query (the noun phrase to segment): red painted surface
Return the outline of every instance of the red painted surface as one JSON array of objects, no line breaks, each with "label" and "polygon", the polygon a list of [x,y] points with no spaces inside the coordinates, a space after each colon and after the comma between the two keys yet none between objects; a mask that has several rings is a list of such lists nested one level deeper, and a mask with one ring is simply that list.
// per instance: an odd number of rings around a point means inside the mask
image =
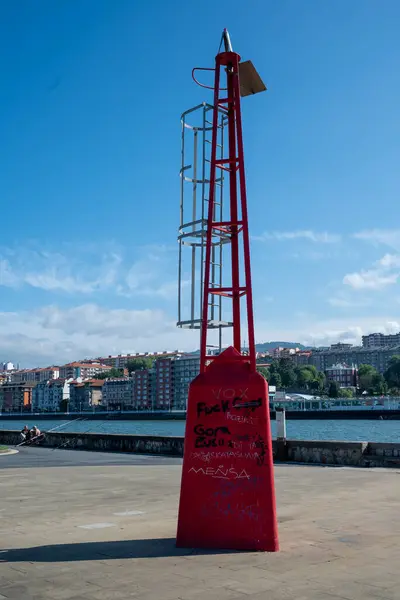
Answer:
[{"label": "red painted surface", "polygon": [[177,537],[177,547],[217,548],[222,549],[274,551],[279,550],[276,513],[267,383],[261,375],[252,370],[249,362],[245,363],[242,356],[231,346],[217,357],[190,385]]},{"label": "red painted surface", "polygon": [[[234,52],[221,52],[216,56],[215,63],[214,97],[213,106],[226,111],[228,132],[227,156],[217,160],[218,110],[213,110],[213,127],[211,145],[208,214],[204,275],[203,306],[200,351],[200,372],[205,373],[207,364],[215,357],[207,355],[207,347],[209,308],[212,304],[214,295],[220,295],[232,299],[233,346],[240,354],[241,350],[241,298],[246,304],[245,317],[249,354],[243,358],[252,365],[254,372],[256,363],[250,258],[250,252],[244,156],[242,128],[239,71],[240,56]],[[219,231],[230,234],[231,268],[230,286],[219,288],[210,283],[212,235]],[[217,170],[223,169],[229,182],[229,217],[222,223],[215,220],[215,202]],[[244,268],[242,274],[240,267],[242,259]]]}]

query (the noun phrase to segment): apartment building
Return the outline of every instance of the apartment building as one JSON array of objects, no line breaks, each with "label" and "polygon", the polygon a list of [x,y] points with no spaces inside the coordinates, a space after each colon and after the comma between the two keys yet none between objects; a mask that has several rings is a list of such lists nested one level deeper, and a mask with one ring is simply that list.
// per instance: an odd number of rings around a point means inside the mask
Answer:
[{"label": "apartment building", "polygon": [[298,348],[277,347],[272,349],[271,349],[270,353],[272,357],[276,360],[280,358],[293,358],[296,354],[300,352],[300,349]]},{"label": "apartment building", "polygon": [[71,381],[70,386],[69,411],[81,411],[93,409],[101,405],[102,403],[102,389],[104,384],[104,380],[91,379],[84,381]]},{"label": "apartment building", "polygon": [[60,369],[56,365],[51,367],[39,368],[18,370],[16,371],[12,371],[9,376],[12,383],[16,383],[31,382],[35,383],[48,380],[57,379],[60,375]]},{"label": "apartment building", "polygon": [[11,373],[9,378],[11,383],[35,382],[39,380],[39,375],[37,374],[38,370],[32,369],[24,369],[22,370],[18,370]]},{"label": "apartment building", "polygon": [[200,372],[200,359],[199,355],[193,355],[185,354],[173,361],[174,377],[174,395],[171,409],[179,411],[186,410],[187,406],[188,391],[190,383]]},{"label": "apartment building", "polygon": [[198,375],[200,362],[198,355],[183,355],[178,358],[160,358],[154,362],[154,366],[150,369],[139,370],[134,372],[130,378],[109,379],[105,380],[102,391],[102,405],[109,410],[167,411],[180,410],[186,410],[189,383]]},{"label": "apartment building", "polygon": [[111,368],[110,366],[102,363],[96,362],[98,363],[93,362],[85,363],[77,362],[73,362],[62,366],[59,369],[59,377],[65,379],[79,379],[77,378],[88,379],[95,378],[97,374],[108,370]]},{"label": "apartment building", "polygon": [[336,349],[337,344],[327,349],[317,349],[313,351],[308,363],[313,364],[318,370],[325,372],[330,367],[336,364],[352,364],[356,365],[367,364],[372,365],[379,372],[383,374],[388,367],[391,357],[400,353],[400,346],[384,347],[374,347],[370,348],[359,347],[348,345],[343,349]]},{"label": "apartment building", "polygon": [[123,377],[125,378],[107,379],[105,381],[102,390],[102,404],[108,411],[119,410],[131,410],[135,409],[134,381],[134,377]]},{"label": "apartment building", "polygon": [[171,410],[173,406],[174,394],[174,376],[175,372],[174,367],[176,360],[169,358],[161,358],[155,361],[154,366],[155,396],[153,406],[154,410],[164,411],[165,410]]},{"label": "apartment building", "polygon": [[329,367],[325,370],[325,374],[328,382],[336,382],[342,388],[357,388],[358,371],[356,365],[349,366],[343,363],[339,363]]},{"label": "apartment building", "polygon": [[168,411],[179,410],[186,410],[189,383],[198,375],[200,362],[199,355],[182,355],[177,358],[167,357],[158,358],[151,369],[137,370],[129,377],[114,379],[105,379],[102,391],[102,406],[108,410]]},{"label": "apartment building", "polygon": [[33,411],[37,411],[48,410],[48,406],[44,406],[48,404],[48,394],[46,394],[46,403],[45,400],[45,392],[47,392],[48,382],[47,381],[37,383],[35,387],[32,391],[32,407]]},{"label": "apartment building", "polygon": [[330,347],[331,350],[339,351],[343,350],[344,351],[348,351],[353,349],[353,345],[349,343],[337,342],[339,343],[332,344]]},{"label": "apartment building", "polygon": [[32,406],[32,391],[35,386],[34,382],[14,383],[7,382],[0,386],[0,410],[3,412],[19,412],[31,410]]},{"label": "apartment building", "polygon": [[143,370],[139,370],[134,373],[134,388],[135,410],[149,411],[153,410],[153,408],[155,397],[155,373],[154,369],[145,369]]},{"label": "apartment building", "polygon": [[122,410],[167,411],[172,410],[174,400],[175,360],[171,358],[160,358],[154,362],[154,368],[135,371],[131,377],[105,380],[102,392],[102,405],[109,410]]},{"label": "apartment building", "polygon": [[281,354],[284,349],[283,347],[275,347],[277,348],[272,348],[270,351],[271,356],[276,360],[280,358]]},{"label": "apartment building", "polygon": [[271,354],[267,351],[263,352],[256,352],[256,361],[259,362],[263,362],[270,361],[272,357],[271,358]]},{"label": "apartment building", "polygon": [[295,365],[299,367],[302,366],[308,365],[309,363],[310,358],[312,354],[312,351],[299,351],[290,358],[292,358]]},{"label": "apartment building", "polygon": [[362,344],[363,348],[391,347],[392,346],[400,346],[400,333],[387,335],[380,333],[374,333],[362,336]]},{"label": "apartment building", "polygon": [[8,362],[0,363],[0,372],[7,372],[15,370],[15,367],[13,363],[9,361]]},{"label": "apartment building", "polygon": [[69,401],[70,393],[70,384],[72,380],[59,379],[40,382],[32,389],[32,406],[34,411],[56,412],[60,410],[63,401]]}]

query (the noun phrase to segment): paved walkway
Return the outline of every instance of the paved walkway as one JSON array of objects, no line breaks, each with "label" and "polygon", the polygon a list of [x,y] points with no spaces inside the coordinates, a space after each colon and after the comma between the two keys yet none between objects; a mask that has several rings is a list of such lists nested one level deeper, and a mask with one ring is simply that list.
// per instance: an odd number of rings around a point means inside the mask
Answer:
[{"label": "paved walkway", "polygon": [[400,471],[363,470],[301,466],[277,466],[276,471],[281,550],[278,554],[248,553],[213,553],[177,550],[174,545],[181,466],[170,459],[95,454],[65,451],[59,467],[53,466],[57,456],[53,450],[30,448],[0,461],[0,598],[21,600],[114,600],[134,598],[145,600],[336,600],[400,599]]}]

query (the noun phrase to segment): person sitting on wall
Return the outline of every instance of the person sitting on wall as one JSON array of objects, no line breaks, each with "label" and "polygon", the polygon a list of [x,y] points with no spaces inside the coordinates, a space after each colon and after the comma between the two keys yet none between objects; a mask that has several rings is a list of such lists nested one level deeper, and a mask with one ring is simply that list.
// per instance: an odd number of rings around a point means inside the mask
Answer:
[{"label": "person sitting on wall", "polygon": [[30,441],[33,442],[37,443],[41,441],[42,440],[44,436],[36,425],[35,425],[30,432]]},{"label": "person sitting on wall", "polygon": [[27,425],[26,424],[22,430],[21,429],[20,437],[22,442],[27,441],[29,440],[31,433]]}]

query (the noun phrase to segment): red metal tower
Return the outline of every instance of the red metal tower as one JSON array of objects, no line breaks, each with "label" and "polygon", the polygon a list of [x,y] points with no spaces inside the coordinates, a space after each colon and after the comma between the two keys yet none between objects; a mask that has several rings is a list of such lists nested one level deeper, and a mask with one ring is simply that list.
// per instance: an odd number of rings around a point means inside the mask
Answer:
[{"label": "red metal tower", "polygon": [[[256,365],[250,253],[245,171],[241,111],[241,97],[260,92],[266,88],[250,61],[241,63],[239,54],[233,52],[229,34],[225,28],[222,38],[225,50],[217,54],[215,61],[214,95],[210,167],[210,181],[204,275],[201,339],[201,354],[200,371],[205,372],[207,364],[216,357],[207,355],[207,338],[209,318],[209,311],[215,296],[221,296],[232,299],[233,346],[251,366],[251,370],[255,371]],[[222,234],[231,240],[231,280],[228,286],[216,286],[210,279],[211,269],[212,243],[214,234]],[[226,221],[216,219],[215,207],[217,168],[227,172],[229,181],[229,215]],[[226,156],[217,159],[217,142],[220,113],[226,111],[228,135],[228,151]],[[242,354],[241,329],[241,298],[245,298],[249,350],[248,354]],[[226,72],[226,85],[221,84],[221,75]],[[245,276],[241,276],[241,251]],[[201,69],[193,69],[193,78],[196,71]]]},{"label": "red metal tower", "polygon": [[[241,63],[239,55],[232,50],[228,32],[224,30],[222,38],[225,50],[216,56],[213,106],[204,108],[213,110],[211,149],[211,156],[203,161],[210,165],[209,179],[204,175],[198,178],[194,159],[193,176],[185,175],[193,167],[183,161],[181,174],[193,187],[192,214],[190,223],[181,218],[180,244],[187,243],[192,249],[192,283],[196,275],[196,251],[199,246],[202,258],[205,241],[204,280],[200,271],[202,287],[201,342],[200,373],[191,383],[189,389],[177,537],[177,546],[246,550],[278,551],[279,547],[276,511],[268,391],[267,382],[256,370],[249,241],[240,98],[264,90],[264,85],[250,62]],[[220,329],[227,326],[233,328],[233,344],[217,355],[207,355],[208,329]],[[246,299],[249,353],[242,352],[241,335],[241,298]],[[203,193],[202,213],[208,201],[208,219],[196,218],[196,196],[199,183],[202,190],[209,183],[208,199]],[[191,318],[186,321],[179,319],[178,325],[193,328],[199,325],[194,312],[195,288],[193,284]],[[221,319],[221,299],[230,299],[232,307],[232,321]],[[230,256],[231,272],[226,282],[222,273],[222,249]],[[197,156],[196,134],[205,136],[209,122],[204,118],[203,125],[192,127],[195,135],[193,158]],[[223,202],[224,174],[227,181],[229,202]],[[220,80],[226,73],[226,87]],[[228,133],[228,144],[223,133],[225,128]],[[186,112],[183,121],[183,130],[186,125]]]}]

